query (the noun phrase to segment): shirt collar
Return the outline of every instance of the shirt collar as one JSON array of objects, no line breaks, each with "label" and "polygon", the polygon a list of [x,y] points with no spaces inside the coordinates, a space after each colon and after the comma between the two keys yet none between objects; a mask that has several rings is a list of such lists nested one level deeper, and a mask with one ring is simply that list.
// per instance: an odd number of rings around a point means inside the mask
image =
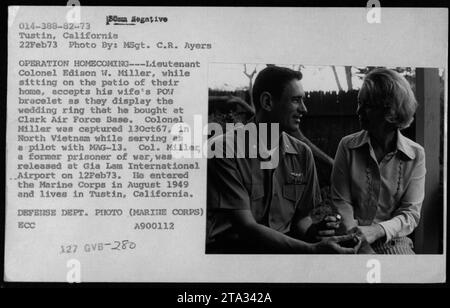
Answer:
[{"label": "shirt collar", "polygon": [[411,141],[407,138],[403,136],[400,132],[400,130],[398,130],[397,133],[397,149],[406,155],[408,158],[413,159],[415,158],[415,152],[412,147],[411,145]]},{"label": "shirt collar", "polygon": [[291,137],[289,137],[287,133],[283,132],[282,132],[280,137],[281,141],[281,149],[284,150],[284,153],[293,154],[298,154],[298,152],[291,142]]},{"label": "shirt collar", "polygon": [[[281,132],[279,141],[280,143],[280,148],[282,152],[283,153],[294,154],[298,154],[298,152],[291,142],[291,138],[287,133],[283,132]],[[257,121],[256,123],[256,118],[257,117],[253,116],[246,122],[248,123],[252,122],[258,125]]]},{"label": "shirt collar", "polygon": [[[396,146],[398,151],[402,152],[404,154],[410,159],[414,159],[415,157],[415,153],[411,146],[409,139],[405,137],[401,134],[400,130],[397,130],[397,144]],[[368,132],[365,130],[359,134],[349,141],[349,148],[353,149],[361,147],[366,144],[370,144],[370,138]]]},{"label": "shirt collar", "polygon": [[259,149],[263,151],[262,155],[263,154],[266,156],[270,155],[271,156],[279,149],[281,149],[281,154],[299,154],[295,147],[294,147],[290,138],[288,134],[284,132],[282,132],[280,136],[279,143],[279,145],[270,151],[266,151],[266,146],[265,144]]}]

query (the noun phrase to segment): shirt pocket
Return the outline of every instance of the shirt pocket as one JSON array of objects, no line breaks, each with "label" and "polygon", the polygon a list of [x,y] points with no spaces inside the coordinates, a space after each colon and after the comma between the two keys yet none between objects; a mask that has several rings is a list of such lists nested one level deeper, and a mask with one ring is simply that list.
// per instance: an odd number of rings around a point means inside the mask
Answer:
[{"label": "shirt pocket", "polygon": [[288,200],[294,203],[294,204],[299,200],[300,200],[303,194],[305,188],[305,184],[295,183],[288,183],[283,185],[283,198]]}]

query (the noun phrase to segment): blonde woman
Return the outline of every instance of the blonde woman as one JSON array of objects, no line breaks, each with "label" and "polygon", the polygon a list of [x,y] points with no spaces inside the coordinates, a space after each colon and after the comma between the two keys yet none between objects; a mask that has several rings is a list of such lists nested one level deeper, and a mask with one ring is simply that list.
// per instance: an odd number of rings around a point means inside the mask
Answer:
[{"label": "blonde woman", "polygon": [[419,223],[421,207],[424,197],[425,173],[425,153],[421,146],[402,135],[400,131],[411,124],[417,107],[417,103],[410,85],[404,77],[390,69],[380,68],[372,71],[366,76],[358,96],[358,113],[362,130],[354,134],[344,137],[339,144],[332,173],[332,199],[342,217],[342,222],[347,230],[356,229],[377,254],[414,254],[412,240],[406,236],[412,233]]}]

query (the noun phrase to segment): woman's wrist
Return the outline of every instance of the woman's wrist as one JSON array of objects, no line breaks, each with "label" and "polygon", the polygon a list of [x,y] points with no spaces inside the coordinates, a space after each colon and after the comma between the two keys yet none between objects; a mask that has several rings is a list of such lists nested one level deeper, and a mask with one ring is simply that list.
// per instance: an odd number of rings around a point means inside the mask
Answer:
[{"label": "woman's wrist", "polygon": [[386,234],[384,229],[382,225],[377,223],[376,222],[373,226],[375,229],[376,227],[375,234],[375,240],[376,240],[380,239],[385,238]]},{"label": "woman's wrist", "polygon": [[379,224],[375,223],[369,226],[359,226],[358,229],[369,244],[371,244],[377,240],[384,237],[385,236],[385,232],[383,227]]}]

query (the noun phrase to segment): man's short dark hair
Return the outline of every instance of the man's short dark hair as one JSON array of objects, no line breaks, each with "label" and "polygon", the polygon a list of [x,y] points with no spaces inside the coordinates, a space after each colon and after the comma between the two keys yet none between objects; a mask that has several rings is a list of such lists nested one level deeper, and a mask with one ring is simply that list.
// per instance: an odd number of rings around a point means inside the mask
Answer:
[{"label": "man's short dark hair", "polygon": [[271,94],[272,98],[277,100],[279,100],[285,87],[290,81],[295,80],[302,80],[302,73],[299,71],[295,71],[291,69],[283,67],[278,67],[272,65],[267,67],[260,71],[255,80],[252,92],[252,96],[256,111],[260,110],[260,97],[263,92],[267,92]]}]

